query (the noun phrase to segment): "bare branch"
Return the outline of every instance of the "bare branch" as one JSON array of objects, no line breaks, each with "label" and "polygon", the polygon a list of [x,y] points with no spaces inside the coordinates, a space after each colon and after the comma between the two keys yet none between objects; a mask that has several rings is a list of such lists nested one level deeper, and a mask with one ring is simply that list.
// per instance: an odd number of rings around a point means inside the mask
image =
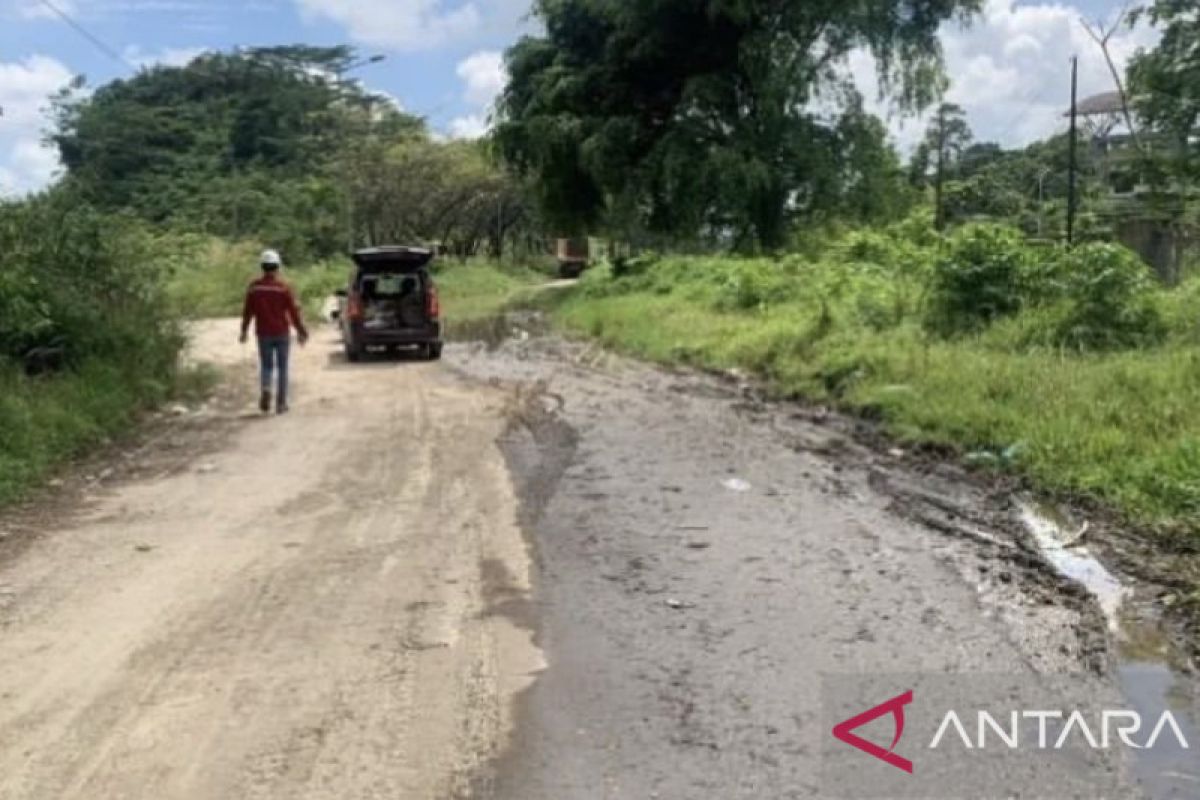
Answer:
[{"label": "bare branch", "polygon": [[1126,0],[1111,25],[1106,28],[1102,22],[1097,22],[1094,26],[1081,17],[1080,22],[1084,29],[1100,48],[1104,57],[1119,96],[1124,119],[1135,147],[1139,151],[1143,150],[1139,136],[1130,107],[1127,93],[1120,72],[1116,66],[1109,49],[1110,40],[1121,27],[1129,12],[1133,0]]}]

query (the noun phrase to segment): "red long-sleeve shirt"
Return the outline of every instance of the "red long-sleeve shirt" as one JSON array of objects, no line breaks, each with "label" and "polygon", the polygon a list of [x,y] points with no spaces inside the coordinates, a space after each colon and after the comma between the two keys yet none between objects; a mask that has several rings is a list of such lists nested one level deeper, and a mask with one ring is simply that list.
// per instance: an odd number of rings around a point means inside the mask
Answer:
[{"label": "red long-sleeve shirt", "polygon": [[298,306],[291,288],[285,283],[273,275],[267,275],[251,283],[246,295],[243,312],[243,329],[247,329],[252,319],[255,323],[257,337],[282,337],[289,336],[292,325],[302,335],[307,336],[307,332]]}]

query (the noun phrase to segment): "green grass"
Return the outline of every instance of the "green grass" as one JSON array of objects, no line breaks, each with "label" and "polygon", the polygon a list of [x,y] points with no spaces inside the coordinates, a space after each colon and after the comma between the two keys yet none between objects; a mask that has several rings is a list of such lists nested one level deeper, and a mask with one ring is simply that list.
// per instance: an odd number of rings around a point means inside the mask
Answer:
[{"label": "green grass", "polygon": [[[233,243],[218,239],[205,239],[194,243],[168,280],[168,294],[174,311],[183,318],[197,319],[240,316],[247,286],[262,275],[257,262],[263,247],[254,241]],[[288,267],[282,277],[293,286],[305,313],[312,319],[319,313],[323,302],[336,289],[345,285],[349,272],[349,262],[326,261],[311,265]]]},{"label": "green grass", "polygon": [[168,281],[168,295],[174,311],[183,318],[198,319],[234,316],[240,314],[246,289],[250,282],[259,277],[258,258],[262,248],[254,242],[231,243],[217,239],[206,239],[191,246]]},{"label": "green grass", "polygon": [[[50,376],[28,377],[11,365],[0,365],[0,505],[16,500],[63,463],[109,441],[130,428],[143,411],[175,395],[175,376],[154,374],[141,364],[91,361],[77,369]],[[203,376],[182,376],[181,386],[189,395],[207,381]]]},{"label": "green grass", "polygon": [[[219,240],[214,240],[194,250],[188,264],[176,270],[169,285],[169,293],[173,306],[182,315],[189,318],[227,317],[240,314],[246,286],[258,276],[257,258],[261,248],[253,243],[230,244]],[[548,279],[528,266],[504,264],[480,259],[464,261],[442,259],[434,267],[444,314],[454,324],[469,324],[495,315],[519,290]],[[307,316],[312,320],[317,317],[325,300],[348,282],[351,266],[349,259],[334,259],[307,266],[287,268],[282,275],[294,288]]]},{"label": "green grass", "polygon": [[[899,441],[947,444],[979,464],[1021,472],[1045,490],[1099,499],[1140,524],[1175,533],[1200,534],[1200,349],[1196,345],[1195,305],[1187,302],[1199,288],[1192,283],[1159,298],[1173,333],[1162,347],[1090,355],[1015,346],[1023,329],[1038,325],[1033,311],[970,338],[944,339],[930,336],[920,323],[918,294],[899,277],[891,292],[881,292],[872,267],[860,282],[855,265],[826,265],[809,273],[783,265],[775,270],[791,277],[781,285],[748,294],[744,281],[725,279],[732,272],[757,276],[763,263],[676,258],[643,275],[616,281],[603,270],[589,275],[579,289],[555,310],[556,319],[569,330],[644,359],[719,369],[742,368],[763,377],[777,394],[825,402],[879,418]],[[833,290],[828,282],[834,273],[848,276]]]},{"label": "green grass", "polygon": [[465,262],[446,261],[440,264],[435,274],[444,315],[452,325],[469,325],[493,317],[510,304],[514,297],[530,287],[548,281],[547,277],[533,268],[521,265],[499,265],[492,261],[473,260]]}]

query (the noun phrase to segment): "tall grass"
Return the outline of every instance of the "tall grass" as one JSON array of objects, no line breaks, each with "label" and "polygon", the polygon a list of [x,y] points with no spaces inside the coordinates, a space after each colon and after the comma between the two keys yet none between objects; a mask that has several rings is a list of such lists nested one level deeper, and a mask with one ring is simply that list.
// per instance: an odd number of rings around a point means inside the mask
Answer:
[{"label": "tall grass", "polygon": [[170,395],[172,386],[169,376],[149,376],[135,365],[94,360],[60,375],[28,378],[11,364],[0,366],[0,504],[15,500],[60,463],[105,442],[129,428],[136,420],[140,410],[164,400]]},{"label": "tall grass", "polygon": [[464,261],[442,261],[434,272],[445,316],[451,325],[466,325],[493,317],[501,311],[523,290],[546,281],[547,277],[532,267],[521,264],[506,264],[480,259]]},{"label": "tall grass", "polygon": [[[261,274],[256,264],[262,247],[253,243],[233,244],[216,239],[192,243],[186,262],[176,268],[168,290],[173,305],[181,315],[192,318],[235,316],[241,313],[246,286]],[[445,315],[451,322],[468,322],[494,315],[522,288],[545,280],[544,276],[531,268],[518,264],[504,264],[483,259],[461,260],[437,260],[433,268]],[[282,276],[294,289],[307,315],[315,320],[327,298],[338,289],[346,287],[352,268],[350,259],[341,258],[285,269]]]},{"label": "tall grass", "polygon": [[1049,490],[1092,497],[1121,510],[1138,523],[1177,533],[1200,534],[1200,304],[1200,282],[1132,299],[1167,331],[1150,346],[1081,351],[1074,336],[1055,338],[1063,319],[1092,306],[1033,305],[965,334],[945,337],[926,324],[938,310],[920,254],[901,251],[893,261],[859,241],[857,252],[828,247],[822,260],[669,259],[592,272],[554,313],[566,328],[646,359],[720,369],[747,368],[765,379],[776,393],[829,403],[880,419],[900,441],[937,443],[955,448],[972,461],[998,469],[1019,471]]}]

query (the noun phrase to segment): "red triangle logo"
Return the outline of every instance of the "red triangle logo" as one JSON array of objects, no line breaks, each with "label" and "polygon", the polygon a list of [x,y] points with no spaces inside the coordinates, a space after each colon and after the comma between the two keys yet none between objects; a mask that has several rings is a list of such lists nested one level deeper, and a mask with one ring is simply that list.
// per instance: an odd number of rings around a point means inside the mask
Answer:
[{"label": "red triangle logo", "polygon": [[[913,702],[913,690],[904,693],[835,726],[832,735],[839,740],[909,774],[914,772],[913,763],[893,752],[902,737],[905,725],[904,707]],[[895,736],[890,746],[885,749],[856,735],[853,731],[888,714],[893,715],[895,727]]]}]

